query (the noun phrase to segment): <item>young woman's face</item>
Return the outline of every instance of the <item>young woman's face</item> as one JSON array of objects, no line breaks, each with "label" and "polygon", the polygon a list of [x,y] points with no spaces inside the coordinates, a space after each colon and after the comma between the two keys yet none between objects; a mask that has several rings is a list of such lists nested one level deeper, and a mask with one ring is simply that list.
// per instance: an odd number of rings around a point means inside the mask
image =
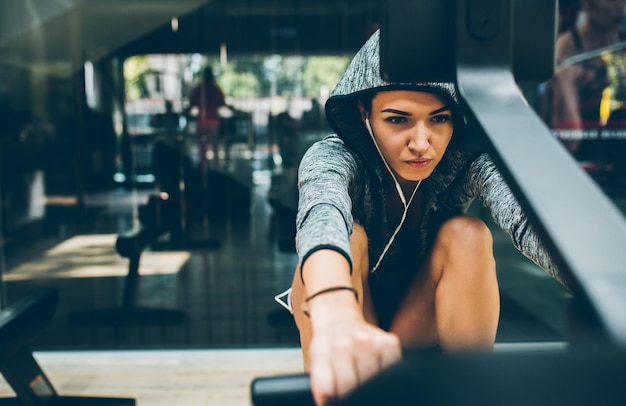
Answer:
[{"label": "young woman's face", "polygon": [[366,112],[363,106],[359,106],[364,120],[368,118],[375,138],[382,154],[392,170],[403,179],[409,181],[415,181],[428,178],[441,160],[447,148],[452,137],[454,127],[451,106],[445,104],[441,98],[431,93],[415,91],[407,91],[400,90],[379,92],[372,100],[371,112]]}]

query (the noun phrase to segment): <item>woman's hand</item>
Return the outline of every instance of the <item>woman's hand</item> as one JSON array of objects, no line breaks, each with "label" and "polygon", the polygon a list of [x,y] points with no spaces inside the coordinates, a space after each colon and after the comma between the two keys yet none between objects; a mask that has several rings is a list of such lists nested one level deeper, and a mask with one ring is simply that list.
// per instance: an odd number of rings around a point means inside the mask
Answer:
[{"label": "woman's hand", "polygon": [[398,337],[366,322],[352,292],[346,291],[338,291],[316,298],[310,302],[310,312],[313,331],[313,336],[309,350],[310,376],[313,395],[317,405],[325,406],[330,404],[390,365],[401,359],[401,349]]}]

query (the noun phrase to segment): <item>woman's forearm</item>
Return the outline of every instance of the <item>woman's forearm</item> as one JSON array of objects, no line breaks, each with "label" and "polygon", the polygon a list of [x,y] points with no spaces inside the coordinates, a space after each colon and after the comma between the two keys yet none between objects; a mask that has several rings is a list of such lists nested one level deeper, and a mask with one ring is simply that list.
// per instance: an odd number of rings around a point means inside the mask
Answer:
[{"label": "woman's forearm", "polygon": [[[352,287],[352,279],[350,273],[350,266],[345,256],[336,251],[328,249],[324,249],[315,252],[308,257],[301,270],[307,298],[330,288],[341,287]],[[327,316],[335,311],[351,309],[361,311],[353,291],[349,290],[335,290],[317,296],[305,304],[311,316],[311,320],[314,325],[322,318],[327,320]],[[293,304],[297,306],[303,304]]]}]

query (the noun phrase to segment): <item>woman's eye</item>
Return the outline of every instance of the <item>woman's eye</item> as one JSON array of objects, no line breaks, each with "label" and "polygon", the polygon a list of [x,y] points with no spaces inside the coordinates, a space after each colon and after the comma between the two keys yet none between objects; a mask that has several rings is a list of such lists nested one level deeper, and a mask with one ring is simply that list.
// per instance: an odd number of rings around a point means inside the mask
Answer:
[{"label": "woman's eye", "polygon": [[436,123],[444,123],[452,120],[452,118],[450,115],[444,114],[440,114],[442,115],[437,115],[431,118],[432,121]]},{"label": "woman's eye", "polygon": [[406,118],[401,116],[390,116],[385,119],[385,121],[394,124],[398,124],[406,122]]}]

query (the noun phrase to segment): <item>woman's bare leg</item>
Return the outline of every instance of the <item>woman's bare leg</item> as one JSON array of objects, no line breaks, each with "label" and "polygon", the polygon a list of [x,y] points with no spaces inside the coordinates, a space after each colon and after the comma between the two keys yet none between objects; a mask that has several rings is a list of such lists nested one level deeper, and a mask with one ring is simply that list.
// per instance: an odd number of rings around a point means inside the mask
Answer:
[{"label": "woman's bare leg", "polygon": [[481,220],[467,216],[458,216],[444,223],[437,237],[429,259],[411,286],[395,317],[390,330],[398,335],[404,348],[416,348],[439,344],[444,351],[493,349],[500,312],[500,300],[492,247],[493,242],[490,230]]},{"label": "woman's bare leg", "polygon": [[[368,255],[368,240],[364,228],[358,224],[355,224],[350,240],[350,245],[353,262],[353,267],[351,281],[353,287],[357,290],[360,303],[363,309],[365,319],[370,322],[375,324],[375,318],[369,290],[367,277],[369,272]],[[294,319],[299,330],[302,351],[305,369],[308,371],[308,352],[309,346],[312,336],[312,329],[310,320],[301,309],[301,305],[308,295],[316,292],[307,292],[305,287],[302,283],[300,275],[300,265],[299,263],[294,276],[292,285],[291,300]]]}]

